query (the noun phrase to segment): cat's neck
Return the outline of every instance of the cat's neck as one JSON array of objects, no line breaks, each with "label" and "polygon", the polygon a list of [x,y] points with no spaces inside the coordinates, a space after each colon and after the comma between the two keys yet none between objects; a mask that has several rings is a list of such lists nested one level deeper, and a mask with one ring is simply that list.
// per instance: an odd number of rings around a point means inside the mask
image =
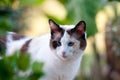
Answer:
[{"label": "cat's neck", "polygon": [[51,55],[50,58],[53,58],[51,60],[54,65],[54,66],[58,67],[56,66],[61,67],[59,66],[63,67],[63,66],[67,68],[70,67],[74,69],[75,67],[79,67],[82,59],[83,54],[82,53],[77,55],[77,56],[72,57],[74,58],[66,59],[62,60],[64,59],[62,59],[57,56],[52,52],[50,55]]}]

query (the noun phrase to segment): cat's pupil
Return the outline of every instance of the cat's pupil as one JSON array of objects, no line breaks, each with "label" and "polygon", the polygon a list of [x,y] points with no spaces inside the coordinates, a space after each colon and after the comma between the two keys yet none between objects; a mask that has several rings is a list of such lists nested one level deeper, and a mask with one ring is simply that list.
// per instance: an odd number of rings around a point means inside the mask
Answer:
[{"label": "cat's pupil", "polygon": [[73,46],[74,44],[74,42],[70,42],[69,41],[68,46]]}]

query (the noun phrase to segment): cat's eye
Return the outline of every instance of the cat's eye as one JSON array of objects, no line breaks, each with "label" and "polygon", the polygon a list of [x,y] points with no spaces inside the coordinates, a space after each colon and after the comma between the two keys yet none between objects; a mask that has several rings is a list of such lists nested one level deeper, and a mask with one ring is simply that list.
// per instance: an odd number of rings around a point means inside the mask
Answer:
[{"label": "cat's eye", "polygon": [[61,46],[61,42],[59,41],[53,41],[54,46],[55,46],[58,47],[56,46]]},{"label": "cat's eye", "polygon": [[74,42],[70,42],[69,41],[68,46],[73,46],[74,44]]},{"label": "cat's eye", "polygon": [[56,41],[57,45],[57,46],[61,46],[61,42],[60,41]]}]

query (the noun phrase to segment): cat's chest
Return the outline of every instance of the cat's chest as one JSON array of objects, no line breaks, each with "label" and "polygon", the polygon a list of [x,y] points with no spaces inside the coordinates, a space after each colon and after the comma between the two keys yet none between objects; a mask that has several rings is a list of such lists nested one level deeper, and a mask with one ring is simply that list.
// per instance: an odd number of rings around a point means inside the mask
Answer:
[{"label": "cat's chest", "polygon": [[55,80],[72,80],[76,74],[76,72],[79,66],[77,65],[72,65],[60,64],[62,63],[55,61],[57,62],[51,62],[51,65],[49,61],[49,63],[45,63],[44,70],[44,71],[46,74],[45,78],[44,76],[43,79],[44,80],[50,80],[48,79]]},{"label": "cat's chest", "polygon": [[46,75],[44,78],[43,76],[43,80],[51,80],[49,79],[54,80],[73,80],[73,79],[75,76],[79,68],[79,61],[73,62],[67,62],[67,63],[63,61],[64,62],[62,62],[58,60],[49,59],[51,60],[47,61],[46,62],[44,66],[44,71],[46,74]]}]

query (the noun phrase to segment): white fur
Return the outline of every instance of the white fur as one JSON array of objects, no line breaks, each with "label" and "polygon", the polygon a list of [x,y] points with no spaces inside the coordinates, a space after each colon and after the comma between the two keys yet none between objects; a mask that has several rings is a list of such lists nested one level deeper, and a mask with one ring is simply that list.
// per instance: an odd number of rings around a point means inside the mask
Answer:
[{"label": "white fur", "polygon": [[[79,70],[80,63],[82,58],[83,52],[83,51],[78,48],[78,47],[80,43],[79,41],[78,41],[74,38],[70,38],[70,37],[65,31],[65,33],[62,38],[61,40],[62,46],[59,47],[55,50],[51,50],[49,45],[50,41],[50,34],[47,34],[43,36],[35,38],[31,41],[28,51],[29,52],[31,56],[31,60],[32,62],[35,61],[44,62],[44,66],[43,68],[45,75],[46,76],[44,76],[39,80],[73,80],[76,75],[78,70]],[[8,39],[7,48],[8,46],[7,51],[7,55],[12,54],[12,52],[14,52],[17,48],[17,50],[21,48],[21,47],[25,42],[27,40],[31,38],[27,38],[17,41],[13,42],[10,35],[7,36]],[[69,41],[75,41],[76,43],[76,48],[68,47],[67,44]],[[65,51],[67,58],[63,58],[62,56],[62,52]],[[68,25],[67,27],[69,27]],[[66,27],[65,29],[67,29]]]},{"label": "white fur", "polygon": [[12,34],[16,34],[13,32],[8,32],[7,35],[7,41],[6,45],[7,47],[6,52],[6,56],[10,56],[11,55],[15,52],[19,50],[20,50],[23,45],[27,40],[31,39],[32,38],[28,37],[18,40],[13,40],[12,38]]}]

